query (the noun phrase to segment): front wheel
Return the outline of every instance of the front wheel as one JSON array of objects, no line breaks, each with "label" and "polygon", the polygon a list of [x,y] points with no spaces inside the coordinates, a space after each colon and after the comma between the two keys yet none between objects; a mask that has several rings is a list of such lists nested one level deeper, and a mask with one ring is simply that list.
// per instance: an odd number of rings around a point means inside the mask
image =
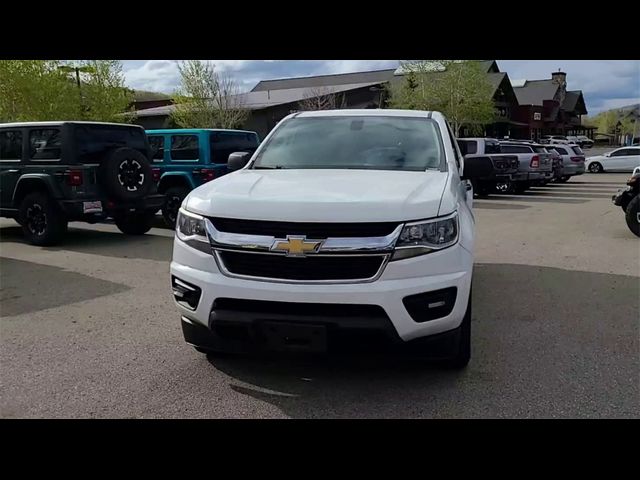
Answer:
[{"label": "front wheel", "polygon": [[39,246],[49,246],[54,245],[59,242],[67,231],[68,222],[64,214],[59,208],[55,201],[48,194],[41,192],[35,192],[26,196],[21,203],[19,209],[18,222],[21,226],[25,237],[29,243]]},{"label": "front wheel", "polygon": [[625,217],[628,228],[637,236],[640,237],[640,195],[636,195],[628,204],[625,213]]},{"label": "front wheel", "polygon": [[174,229],[175,227],[178,211],[182,203],[182,202],[189,192],[189,190],[183,187],[171,187],[165,193],[166,199],[165,204],[162,210],[163,217],[166,225]]},{"label": "front wheel", "polygon": [[597,162],[594,162],[589,165],[589,172],[594,173],[601,173],[603,172],[603,168],[601,164]]},{"label": "front wheel", "polygon": [[133,213],[119,214],[114,217],[115,223],[119,230],[123,233],[129,235],[141,235],[147,233],[152,227],[152,221],[155,213],[145,212],[143,213]]}]

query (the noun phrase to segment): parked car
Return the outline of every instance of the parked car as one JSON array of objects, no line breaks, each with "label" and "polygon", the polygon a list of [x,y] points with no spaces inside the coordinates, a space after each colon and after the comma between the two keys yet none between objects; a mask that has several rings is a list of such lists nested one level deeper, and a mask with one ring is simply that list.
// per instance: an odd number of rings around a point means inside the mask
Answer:
[{"label": "parked car", "polygon": [[519,161],[518,172],[514,178],[514,189],[516,193],[522,193],[534,185],[543,185],[549,182],[553,179],[553,164],[551,154],[547,152],[544,145],[534,143],[516,142],[508,141],[510,142],[500,142],[500,150],[502,153],[515,154]]},{"label": "parked car", "polygon": [[485,156],[491,159],[493,166],[493,170],[491,174],[483,178],[474,179],[473,184],[473,192],[479,196],[488,196],[491,192],[506,193],[510,193],[514,188],[514,178],[518,172],[518,159],[515,155],[501,154],[498,140],[487,138],[462,138],[457,140],[458,145],[467,162],[474,162],[478,156]]},{"label": "parked car", "polygon": [[592,148],[594,144],[594,140],[593,140],[588,137],[584,135],[578,135],[577,138],[578,141],[576,142],[581,148],[585,149]]},{"label": "parked car", "polygon": [[561,135],[546,135],[541,138],[540,143],[543,144],[566,144],[570,143],[565,136]]},{"label": "parked car", "polygon": [[612,200],[615,205],[620,206],[625,213],[625,217],[628,228],[637,236],[640,237],[640,165],[634,169],[632,176],[627,182],[627,187],[623,190],[619,190],[617,194],[612,197]]},{"label": "parked car", "polygon": [[588,157],[585,164],[587,170],[592,173],[611,172],[632,172],[635,167],[640,163],[640,147],[634,147],[632,146],[619,148],[601,155]]},{"label": "parked car", "polygon": [[455,367],[465,367],[470,359],[471,297],[473,266],[474,222],[468,179],[485,177],[493,168],[489,159],[467,164],[460,153],[450,128],[442,113],[404,110],[346,110],[298,112],[287,116],[269,134],[253,155],[245,152],[231,154],[228,168],[237,171],[196,188],[187,196],[179,212],[171,268],[171,280],[186,342],[205,353],[259,349],[322,352],[341,347],[360,349],[368,338],[435,356]]},{"label": "parked car", "polygon": [[161,208],[166,225],[174,227],[178,210],[183,200],[192,189],[228,173],[227,162],[230,153],[242,151],[253,153],[260,142],[257,133],[251,131],[215,129],[167,129],[165,130],[148,130],[147,134],[152,151],[153,165],[160,170],[158,191],[166,195],[166,204]]},{"label": "parked car", "polygon": [[574,144],[575,145],[553,145],[547,146],[547,150],[553,150],[561,156],[562,162],[562,172],[560,177],[556,178],[556,181],[563,183],[567,182],[572,176],[581,175],[585,172],[585,158],[584,153],[580,147]]},{"label": "parked car", "polygon": [[139,126],[108,123],[66,122],[33,122],[0,124],[0,215],[16,219],[22,227],[25,238],[34,245],[52,245],[60,241],[66,232],[68,221],[85,221],[91,224],[111,216],[122,233],[129,234],[144,234],[151,228],[153,215],[163,206],[164,196],[156,194],[154,175],[149,159],[149,146],[143,129]]}]

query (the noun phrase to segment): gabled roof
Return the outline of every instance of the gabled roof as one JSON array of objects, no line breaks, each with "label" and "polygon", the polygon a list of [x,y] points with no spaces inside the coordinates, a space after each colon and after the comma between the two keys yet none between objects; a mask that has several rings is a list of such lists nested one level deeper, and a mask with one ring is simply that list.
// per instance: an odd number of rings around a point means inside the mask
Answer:
[{"label": "gabled roof", "polygon": [[492,89],[492,96],[493,96],[498,88],[499,88],[503,81],[507,76],[508,75],[504,72],[494,73],[491,72],[487,74],[487,79],[491,85]]},{"label": "gabled roof", "polygon": [[[297,88],[281,89],[265,91],[255,91],[243,93],[236,96],[239,103],[245,108],[252,110],[257,110],[278,105],[299,102],[303,100],[313,93],[313,87],[308,87],[304,88]],[[381,82],[367,82],[361,83],[333,86],[321,89],[323,94],[339,93],[377,85]],[[138,117],[161,116],[169,115],[176,107],[174,104],[165,106],[140,110],[135,113]]]},{"label": "gabled roof", "polygon": [[550,79],[546,79],[544,80],[527,80],[523,87],[514,87],[514,91],[520,105],[533,105],[542,106],[544,100],[553,100],[559,87],[559,85]]},{"label": "gabled roof", "polygon": [[484,70],[488,73],[499,73],[500,71],[497,64],[495,60],[484,60],[480,62]]},{"label": "gabled roof", "polygon": [[587,111],[583,96],[582,91],[578,90],[579,91],[567,91],[562,107],[563,110],[569,112],[575,112],[579,114],[586,114]]},{"label": "gabled roof", "polygon": [[311,88],[374,82],[381,83],[389,81],[393,76],[395,69],[387,69],[383,70],[379,70],[339,74],[334,74],[291,78],[268,80],[260,81],[250,92],[258,92],[270,90],[276,90],[302,88]]}]

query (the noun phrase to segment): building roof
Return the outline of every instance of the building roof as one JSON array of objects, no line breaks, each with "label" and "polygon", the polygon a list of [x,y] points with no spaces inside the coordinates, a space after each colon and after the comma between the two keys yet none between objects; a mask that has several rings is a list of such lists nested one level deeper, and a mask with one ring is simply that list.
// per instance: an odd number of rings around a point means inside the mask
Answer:
[{"label": "building roof", "polygon": [[267,80],[260,81],[250,92],[258,92],[270,90],[276,90],[302,88],[311,88],[374,82],[377,83],[382,83],[390,80],[393,76],[395,69],[387,69],[383,70],[379,70],[349,73],[290,78]]},{"label": "building roof", "polygon": [[[307,87],[303,88],[294,88],[248,92],[237,95],[238,102],[245,108],[252,110],[257,110],[278,105],[299,102],[308,97],[314,87]],[[357,83],[333,86],[324,88],[323,94],[340,93],[361,88],[364,88],[380,84],[379,80],[373,82]],[[169,115],[176,107],[175,105],[169,105],[153,108],[140,110],[136,113],[138,117],[163,116]]]},{"label": "building roof", "polygon": [[550,100],[554,98],[559,87],[558,83],[553,83],[552,79],[546,79],[544,80],[527,80],[523,86],[514,86],[514,91],[520,105],[533,105],[542,106],[544,100]]},{"label": "building roof", "polygon": [[575,112],[579,114],[587,114],[586,104],[585,103],[581,89],[576,91],[567,91],[562,107],[563,110],[569,112]]}]

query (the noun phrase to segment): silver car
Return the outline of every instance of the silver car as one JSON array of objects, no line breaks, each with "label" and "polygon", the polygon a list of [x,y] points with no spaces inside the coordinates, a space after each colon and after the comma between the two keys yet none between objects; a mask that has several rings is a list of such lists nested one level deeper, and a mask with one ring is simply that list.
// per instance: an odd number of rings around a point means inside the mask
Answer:
[{"label": "silver car", "polygon": [[575,144],[570,144],[568,145],[547,145],[546,148],[555,150],[562,157],[562,175],[555,180],[563,183],[567,182],[571,176],[582,175],[585,171],[585,155],[580,146]]}]

